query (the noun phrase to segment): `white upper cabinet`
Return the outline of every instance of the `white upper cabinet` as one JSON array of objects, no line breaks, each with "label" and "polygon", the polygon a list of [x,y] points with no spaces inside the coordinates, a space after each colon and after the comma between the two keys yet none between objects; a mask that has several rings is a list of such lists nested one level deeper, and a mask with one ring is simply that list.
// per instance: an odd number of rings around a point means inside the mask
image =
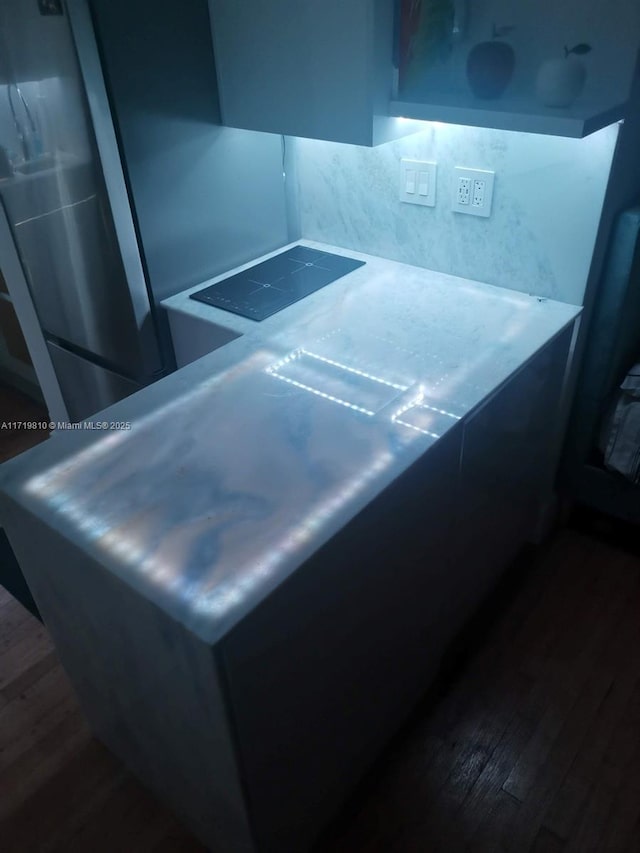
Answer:
[{"label": "white upper cabinet", "polygon": [[394,92],[394,0],[223,0],[209,0],[223,123],[234,127],[371,146],[408,134],[415,129],[411,122],[399,121],[389,115],[389,105]]},{"label": "white upper cabinet", "polygon": [[632,0],[521,0],[515,5],[499,0],[240,0],[209,0],[223,123],[235,127],[372,146],[420,129],[407,118],[574,137],[581,137],[625,117],[640,44],[640,1]]}]

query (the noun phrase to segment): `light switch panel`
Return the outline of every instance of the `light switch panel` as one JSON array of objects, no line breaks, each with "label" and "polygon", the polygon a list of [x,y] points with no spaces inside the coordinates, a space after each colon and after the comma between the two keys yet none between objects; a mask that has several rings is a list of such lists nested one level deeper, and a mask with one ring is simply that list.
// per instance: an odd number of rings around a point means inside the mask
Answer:
[{"label": "light switch panel", "polygon": [[437,163],[402,159],[400,171],[400,187],[399,196],[401,202],[433,207],[436,202],[436,179]]}]

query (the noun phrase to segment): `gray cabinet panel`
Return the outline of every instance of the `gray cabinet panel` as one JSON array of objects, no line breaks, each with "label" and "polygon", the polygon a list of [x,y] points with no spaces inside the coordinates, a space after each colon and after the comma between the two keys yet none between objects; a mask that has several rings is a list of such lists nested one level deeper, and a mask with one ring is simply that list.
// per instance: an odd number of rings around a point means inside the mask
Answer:
[{"label": "gray cabinet panel", "polygon": [[389,102],[394,86],[393,48],[394,4],[388,0],[307,0],[303,3],[291,0],[239,3],[234,0],[209,0],[223,123],[232,127],[370,146],[380,144],[418,130],[420,126],[388,117]]},{"label": "gray cabinet panel", "polygon": [[280,852],[305,850],[320,826],[329,819],[429,684],[439,664],[442,647],[437,618],[447,586],[455,491],[445,486],[455,482],[460,450],[460,431],[456,427],[299,570],[224,640],[223,655],[244,775],[260,849]]},{"label": "gray cabinet panel", "polygon": [[542,350],[477,411],[465,421],[457,509],[457,534],[454,559],[458,593],[451,597],[449,621],[459,626],[490,588],[524,543],[533,536],[537,524],[541,501],[552,481],[555,462],[553,456],[557,443],[554,438],[572,331],[571,326]]}]

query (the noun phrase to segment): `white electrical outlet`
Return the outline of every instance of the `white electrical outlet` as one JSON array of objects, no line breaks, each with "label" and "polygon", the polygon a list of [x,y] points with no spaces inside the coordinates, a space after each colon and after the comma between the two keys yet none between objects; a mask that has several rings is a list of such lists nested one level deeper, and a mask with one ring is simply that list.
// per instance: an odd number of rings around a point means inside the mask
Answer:
[{"label": "white electrical outlet", "polygon": [[471,188],[471,179],[463,177],[458,177],[457,194],[457,204],[465,206],[470,204]]},{"label": "white electrical outlet", "polygon": [[472,205],[475,207],[484,207],[486,180],[475,179],[473,183],[473,188]]},{"label": "white electrical outlet", "polygon": [[401,159],[399,197],[401,202],[433,207],[436,202],[436,181],[437,163]]},{"label": "white electrical outlet", "polygon": [[491,213],[495,173],[491,171],[466,169],[461,167],[455,167],[454,172],[452,203],[452,211],[483,217],[489,217]]}]

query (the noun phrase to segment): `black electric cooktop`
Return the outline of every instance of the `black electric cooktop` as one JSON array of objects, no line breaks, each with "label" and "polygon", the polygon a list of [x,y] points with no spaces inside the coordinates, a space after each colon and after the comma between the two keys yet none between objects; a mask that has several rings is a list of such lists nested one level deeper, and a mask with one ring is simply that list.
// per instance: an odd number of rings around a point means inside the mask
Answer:
[{"label": "black electric cooktop", "polygon": [[302,246],[296,246],[246,270],[192,294],[191,298],[257,321],[264,319],[362,266],[366,262]]}]

